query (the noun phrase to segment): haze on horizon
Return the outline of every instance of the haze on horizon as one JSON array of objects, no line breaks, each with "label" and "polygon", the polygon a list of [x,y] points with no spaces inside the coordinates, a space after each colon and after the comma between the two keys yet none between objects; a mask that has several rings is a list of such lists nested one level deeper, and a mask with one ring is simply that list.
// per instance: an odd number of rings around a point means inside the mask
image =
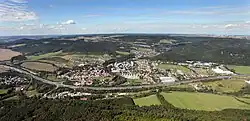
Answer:
[{"label": "haze on horizon", "polygon": [[250,0],[171,0],[73,0],[0,0],[0,36],[19,35],[47,35],[70,34],[87,34],[110,33],[166,33],[189,34],[222,34],[245,35],[250,35]]}]

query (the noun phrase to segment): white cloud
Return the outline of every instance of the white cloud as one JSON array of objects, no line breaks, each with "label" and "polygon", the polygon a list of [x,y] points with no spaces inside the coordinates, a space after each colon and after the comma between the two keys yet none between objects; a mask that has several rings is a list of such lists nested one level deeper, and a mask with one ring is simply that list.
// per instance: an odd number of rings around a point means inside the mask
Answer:
[{"label": "white cloud", "polygon": [[25,1],[21,0],[10,0],[12,1],[8,0],[10,1],[5,1],[1,3],[0,4],[0,21],[23,21],[34,20],[38,19],[38,17],[35,12],[31,11],[27,8],[27,5]]},{"label": "white cloud", "polygon": [[15,3],[26,3],[28,1],[24,0],[8,0]]},{"label": "white cloud", "polygon": [[75,24],[77,23],[73,20],[67,20],[69,21],[63,22],[60,24],[66,25]]},{"label": "white cloud", "polygon": [[228,6],[220,6],[208,7],[193,9],[177,10],[175,10],[163,11],[163,14],[167,14],[184,15],[250,15],[250,10],[249,12],[250,7],[249,5],[247,6],[240,7]]}]

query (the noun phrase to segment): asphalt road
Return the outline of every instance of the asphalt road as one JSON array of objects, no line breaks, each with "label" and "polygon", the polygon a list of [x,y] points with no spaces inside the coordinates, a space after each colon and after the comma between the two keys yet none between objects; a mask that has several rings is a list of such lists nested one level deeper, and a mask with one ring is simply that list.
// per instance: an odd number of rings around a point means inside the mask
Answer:
[{"label": "asphalt road", "polygon": [[58,82],[53,82],[49,80],[45,79],[42,78],[34,74],[34,72],[29,71],[22,69],[17,68],[9,65],[2,65],[5,67],[20,73],[28,75],[35,79],[44,83],[51,84],[49,85],[54,85],[58,87],[65,87],[73,89],[81,89],[98,90],[119,90],[134,89],[149,88],[162,87],[176,85],[181,84],[185,84],[194,82],[205,81],[219,79],[224,79],[231,78],[231,76],[221,76],[211,77],[203,78],[188,80],[180,82],[167,83],[161,84],[143,85],[137,86],[133,86],[115,87],[88,87],[80,86],[66,85],[62,83]]}]

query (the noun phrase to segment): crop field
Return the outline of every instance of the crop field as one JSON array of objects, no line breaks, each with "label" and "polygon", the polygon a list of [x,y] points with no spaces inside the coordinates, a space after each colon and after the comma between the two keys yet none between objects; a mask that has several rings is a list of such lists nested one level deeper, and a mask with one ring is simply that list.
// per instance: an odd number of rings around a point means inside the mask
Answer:
[{"label": "crop field", "polygon": [[45,58],[52,57],[58,55],[62,53],[62,51],[60,51],[56,52],[48,53],[36,56],[28,56],[27,58],[30,60],[37,60]]},{"label": "crop field", "polygon": [[191,71],[187,68],[182,66],[169,64],[160,64],[159,63],[158,68],[165,69],[174,69],[183,71],[185,73],[190,73]]},{"label": "crop field", "polygon": [[233,69],[234,69],[236,73],[245,74],[250,74],[250,66],[241,66],[229,65],[228,68]]},{"label": "crop field", "polygon": [[23,62],[25,63],[21,64],[21,66],[26,68],[29,69],[37,71],[42,71],[53,72],[58,69],[57,68],[57,67],[54,66],[50,64],[38,62]]},{"label": "crop field", "polygon": [[243,80],[237,80],[231,79],[229,80],[222,80],[216,81],[206,82],[202,83],[207,86],[209,86],[214,90],[218,91],[219,92],[237,92],[241,90],[241,87],[242,89],[245,85],[246,87],[246,82]]},{"label": "crop field", "polygon": [[157,105],[161,105],[161,104],[156,95],[150,95],[150,96],[139,98],[133,99],[135,104],[141,106],[146,106]]},{"label": "crop field", "polygon": [[212,94],[200,93],[179,92],[163,93],[165,92],[161,93],[168,102],[172,104],[176,107],[186,109],[203,110],[210,111],[227,109],[231,108],[232,109],[250,109],[250,105],[247,104],[239,101],[233,97],[231,96],[225,96]]},{"label": "crop field", "polygon": [[21,55],[21,53],[20,52],[16,52],[9,49],[1,49],[0,47],[0,61],[9,60],[13,57],[16,56]]}]

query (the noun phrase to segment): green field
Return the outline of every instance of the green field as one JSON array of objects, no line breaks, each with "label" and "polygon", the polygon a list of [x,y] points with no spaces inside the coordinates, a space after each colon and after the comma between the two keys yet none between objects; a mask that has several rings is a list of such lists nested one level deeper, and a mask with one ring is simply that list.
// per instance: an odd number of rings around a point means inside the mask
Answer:
[{"label": "green field", "polygon": [[182,72],[187,73],[191,72],[189,69],[183,66],[176,65],[168,64],[160,64],[159,63],[158,68],[165,69],[174,69],[184,71]]},{"label": "green field", "polygon": [[30,60],[37,60],[45,58],[52,57],[58,55],[62,53],[62,51],[60,51],[56,52],[48,53],[36,56],[29,56],[27,57],[29,61]]},{"label": "green field", "polygon": [[161,104],[156,95],[150,95],[150,96],[139,98],[133,99],[136,105],[143,106],[159,105],[161,105]]},{"label": "green field", "polygon": [[250,105],[243,103],[237,100],[233,97],[229,96],[224,96],[212,94],[200,93],[195,93],[181,92],[163,93],[165,92],[161,93],[168,102],[172,104],[176,107],[180,108],[184,108],[198,110],[204,110],[208,111],[221,110],[230,108],[235,109],[250,109]]},{"label": "green field", "polygon": [[7,89],[0,89],[0,94],[5,94],[9,91]]},{"label": "green field", "polygon": [[3,100],[6,100],[4,101],[11,100],[18,100],[19,98],[19,96],[15,95],[17,96],[13,96]]},{"label": "green field", "polygon": [[228,65],[230,66],[226,66],[230,69],[234,69],[236,73],[245,74],[250,74],[250,66],[242,66]]},{"label": "green field", "polygon": [[27,91],[25,92],[28,97],[35,96],[35,95],[39,95],[39,93],[35,90],[30,90],[32,91]]},{"label": "green field", "polygon": [[117,54],[122,55],[129,55],[131,53],[127,52],[121,51],[116,51]]},{"label": "green field", "polygon": [[208,82],[204,82],[203,85],[209,86],[214,90],[218,91],[219,92],[237,92],[241,90],[241,87],[242,89],[245,85],[246,87],[246,82],[243,80],[236,80],[230,79],[232,80],[223,80]]}]

